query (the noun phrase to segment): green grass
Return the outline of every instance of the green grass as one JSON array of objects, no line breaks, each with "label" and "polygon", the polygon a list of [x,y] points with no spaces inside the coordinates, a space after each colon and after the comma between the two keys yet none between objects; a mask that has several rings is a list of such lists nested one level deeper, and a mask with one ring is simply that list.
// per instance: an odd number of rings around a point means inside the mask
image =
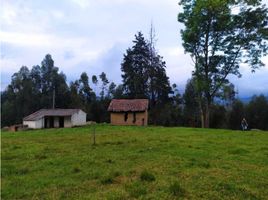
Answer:
[{"label": "green grass", "polygon": [[227,130],[180,128],[146,127],[131,127],[103,125],[96,125],[96,145],[92,146],[92,127],[88,126],[79,128],[39,130],[10,133],[6,132],[1,134],[1,199],[147,199],[267,199],[268,195],[268,132],[254,131],[243,132]]}]

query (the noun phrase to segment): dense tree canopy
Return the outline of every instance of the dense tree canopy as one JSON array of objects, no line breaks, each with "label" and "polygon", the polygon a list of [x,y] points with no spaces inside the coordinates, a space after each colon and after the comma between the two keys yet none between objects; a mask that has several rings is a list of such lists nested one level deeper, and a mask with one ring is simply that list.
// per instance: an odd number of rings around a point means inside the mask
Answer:
[{"label": "dense tree canopy", "polygon": [[247,1],[243,0],[232,1],[228,0],[181,0],[179,4],[183,7],[183,11],[178,16],[179,22],[183,23],[185,27],[181,32],[184,48],[186,52],[190,54],[195,65],[195,69],[193,75],[195,77],[199,98],[200,109],[202,120],[202,127],[209,127],[209,117],[210,107],[214,98],[223,85],[228,84],[227,76],[230,74],[241,76],[239,66],[243,63],[250,65],[253,71],[263,65],[261,57],[267,54],[268,25],[268,11],[266,7],[262,5],[260,0],[251,0]]}]

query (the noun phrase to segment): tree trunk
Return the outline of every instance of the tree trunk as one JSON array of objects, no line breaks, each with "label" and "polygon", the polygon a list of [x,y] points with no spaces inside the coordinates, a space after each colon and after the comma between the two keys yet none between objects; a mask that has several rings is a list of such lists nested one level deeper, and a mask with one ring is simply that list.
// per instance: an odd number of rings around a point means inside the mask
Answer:
[{"label": "tree trunk", "polygon": [[205,103],[205,106],[202,105],[202,102],[199,102],[200,111],[201,123],[202,128],[209,128],[210,126],[210,104],[211,104],[209,100]]},{"label": "tree trunk", "polygon": [[210,112],[209,105],[206,105],[205,112],[205,124],[204,128],[208,128],[210,127],[209,123],[210,121],[209,117],[210,119]]}]

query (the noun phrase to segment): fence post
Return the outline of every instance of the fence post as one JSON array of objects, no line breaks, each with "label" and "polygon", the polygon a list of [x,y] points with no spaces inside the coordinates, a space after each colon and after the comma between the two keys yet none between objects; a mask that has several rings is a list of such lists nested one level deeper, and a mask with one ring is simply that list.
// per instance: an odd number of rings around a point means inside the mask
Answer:
[{"label": "fence post", "polygon": [[96,140],[95,131],[96,133],[95,129],[95,125],[93,125],[93,145],[96,145]]}]

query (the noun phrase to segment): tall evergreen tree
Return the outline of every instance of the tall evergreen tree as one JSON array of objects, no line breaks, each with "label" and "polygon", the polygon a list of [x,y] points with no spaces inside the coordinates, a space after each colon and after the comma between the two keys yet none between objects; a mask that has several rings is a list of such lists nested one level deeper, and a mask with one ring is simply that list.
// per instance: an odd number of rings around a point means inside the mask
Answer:
[{"label": "tall evergreen tree", "polygon": [[148,76],[148,70],[149,66],[150,54],[149,46],[141,32],[137,32],[139,33],[135,36],[135,40],[133,41],[134,45],[132,48],[129,48],[124,56],[123,62],[121,65],[121,69],[123,73],[122,76],[124,89],[126,93],[129,98],[148,98],[148,82],[147,84]]}]

